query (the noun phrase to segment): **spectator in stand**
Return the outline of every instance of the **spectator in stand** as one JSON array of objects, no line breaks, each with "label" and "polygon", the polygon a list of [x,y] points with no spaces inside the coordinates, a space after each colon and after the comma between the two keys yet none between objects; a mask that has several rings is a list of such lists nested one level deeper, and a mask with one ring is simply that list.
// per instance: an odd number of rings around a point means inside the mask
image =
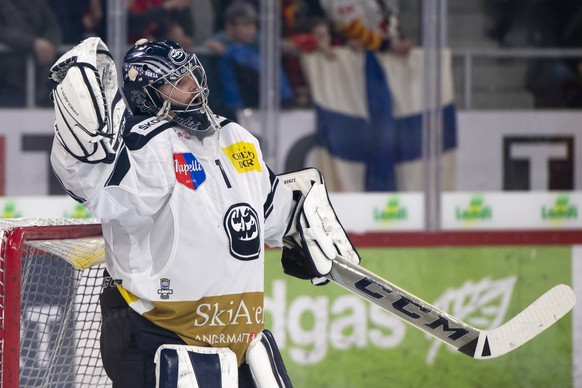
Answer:
[{"label": "spectator in stand", "polygon": [[[525,84],[534,93],[534,104],[536,108],[582,108],[582,58],[553,58],[551,59],[540,59],[530,62]],[[579,0],[562,0],[558,1],[540,0],[531,5],[529,12],[529,31],[530,43],[536,47],[563,48],[582,48],[582,5]]]},{"label": "spectator in stand", "polygon": [[328,21],[324,19],[314,19],[312,22],[311,30],[310,30],[315,42],[315,49],[320,50],[327,58],[332,59],[336,56],[333,50],[333,45],[339,45],[339,42],[334,42],[334,37],[330,25]]},{"label": "spectator in stand", "polygon": [[289,54],[284,60],[285,69],[290,76],[294,89],[301,91],[306,85],[297,56],[299,52],[321,51],[330,59],[335,56],[331,46],[347,45],[356,50],[381,51],[387,51],[399,55],[407,56],[412,46],[412,42],[404,37],[395,14],[396,3],[390,1],[366,0],[331,0],[313,1],[305,3],[301,0],[283,0],[283,52]]},{"label": "spectator in stand", "polygon": [[62,33],[57,19],[46,0],[0,0],[0,43],[8,46],[10,51],[2,53],[0,60],[2,70],[0,76],[0,105],[7,106],[23,106],[25,101],[26,81],[25,77],[26,61],[29,56],[33,55],[35,60],[36,80],[36,104],[40,106],[51,106],[52,104],[49,98],[49,83],[47,75],[50,67],[57,58],[58,47],[62,42]]},{"label": "spectator in stand", "polygon": [[527,18],[526,14],[528,2],[527,0],[484,0],[484,6],[485,12],[488,18],[488,27],[486,32],[489,37],[498,42],[503,46],[526,46],[527,36]]},{"label": "spectator in stand", "polygon": [[101,0],[48,0],[50,7],[57,18],[62,31],[63,43],[68,45],[77,44],[82,40],[90,36],[99,36],[105,40],[104,32],[102,28],[104,14],[103,5]]},{"label": "spectator in stand", "polygon": [[208,39],[214,34],[215,30],[216,0],[190,0],[190,13],[193,26],[193,35],[196,39],[196,44],[200,45],[200,44]]},{"label": "spectator in stand", "polygon": [[[225,29],[215,35],[206,42],[206,47],[214,54],[220,56],[220,79],[223,103],[227,117],[233,118],[237,109],[251,107],[257,107],[259,102],[259,84],[260,56],[257,38],[257,28],[258,16],[256,8],[250,3],[246,1],[235,1],[228,6],[224,14],[225,24]],[[280,72],[280,86],[282,103],[285,104],[292,100],[292,91],[287,78],[281,67]]]},{"label": "spectator in stand", "polygon": [[320,0],[320,4],[325,11],[327,16],[332,22],[337,32],[345,39],[347,44],[356,49],[371,51],[386,51],[394,54],[407,56],[414,44],[405,37],[396,16],[397,2],[389,0]]},{"label": "spectator in stand", "polygon": [[88,6],[85,8],[82,16],[83,24],[85,31],[85,38],[91,36],[97,36],[105,40],[107,36],[105,18],[106,20],[106,6],[107,0],[89,0]]},{"label": "spectator in stand", "polygon": [[[566,65],[574,75],[573,80],[570,84],[565,84],[565,93],[566,107],[571,108],[582,108],[582,58],[576,58],[566,62]],[[571,14],[569,14],[568,23],[564,26],[563,37],[563,47],[578,48],[582,48],[582,4],[575,2]]]},{"label": "spectator in stand", "polygon": [[193,28],[190,10],[190,0],[127,0],[128,12],[128,43],[132,43],[139,39],[144,38],[151,40],[163,40],[168,39],[174,41],[179,44],[187,51],[192,51],[194,45]]},{"label": "spectator in stand", "polygon": [[[579,0],[562,0],[558,1],[546,0],[527,1],[523,0],[488,0],[485,4],[491,27],[488,31],[488,35],[503,47],[582,48],[582,5]],[[526,87],[532,92],[534,99],[534,108],[582,108],[582,60],[578,58],[542,58],[529,61],[526,76]]]},{"label": "spectator in stand", "polygon": [[[214,6],[215,12],[215,21],[214,19],[215,32],[219,32],[225,30],[225,22],[224,15],[229,5],[234,2],[241,1],[239,0],[211,0]],[[260,10],[260,0],[245,0],[254,6],[255,10]]]},{"label": "spectator in stand", "polygon": [[320,6],[318,1],[296,0],[281,0],[282,24],[282,34],[281,47],[283,55],[282,60],[282,64],[287,75],[294,94],[294,105],[297,107],[305,107],[310,105],[310,92],[304,75],[302,71],[299,56],[301,52],[316,50],[316,41],[311,30],[312,18],[322,19],[326,16]]}]

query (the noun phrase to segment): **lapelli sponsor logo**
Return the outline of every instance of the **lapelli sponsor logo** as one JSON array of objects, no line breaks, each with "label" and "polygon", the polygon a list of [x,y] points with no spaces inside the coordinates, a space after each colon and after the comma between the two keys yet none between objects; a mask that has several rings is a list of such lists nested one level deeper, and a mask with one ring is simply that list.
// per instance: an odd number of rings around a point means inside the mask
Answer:
[{"label": "lapelli sponsor logo", "polygon": [[191,172],[199,171],[203,171],[203,167],[202,166],[197,160],[193,160],[189,162],[183,163],[177,160],[174,160],[175,170],[176,173],[182,173],[180,174]]},{"label": "lapelli sponsor logo", "polygon": [[206,173],[201,163],[197,160],[193,154],[189,153],[175,153],[173,157],[174,161],[175,175],[178,182],[187,187],[196,191],[202,183],[206,180]]}]

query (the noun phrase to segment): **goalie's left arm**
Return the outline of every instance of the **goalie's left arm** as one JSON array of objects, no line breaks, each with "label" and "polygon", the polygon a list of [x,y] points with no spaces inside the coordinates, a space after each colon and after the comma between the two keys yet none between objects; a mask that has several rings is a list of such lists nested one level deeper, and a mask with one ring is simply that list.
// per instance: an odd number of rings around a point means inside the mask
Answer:
[{"label": "goalie's left arm", "polygon": [[315,285],[324,284],[328,282],[324,277],[330,273],[333,262],[338,255],[355,264],[360,264],[361,259],[342,226],[330,202],[322,175],[316,168],[310,168],[295,172],[279,175],[280,181],[293,190],[297,205],[288,230],[284,238],[284,244],[281,262],[285,273],[303,279],[311,279]]}]

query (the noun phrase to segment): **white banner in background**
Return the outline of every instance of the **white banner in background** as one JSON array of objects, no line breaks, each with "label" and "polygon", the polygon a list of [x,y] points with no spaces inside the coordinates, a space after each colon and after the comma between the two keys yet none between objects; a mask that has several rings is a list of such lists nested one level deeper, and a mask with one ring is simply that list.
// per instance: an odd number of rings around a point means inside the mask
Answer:
[{"label": "white banner in background", "polygon": [[424,227],[423,198],[422,193],[408,193],[404,194],[392,193],[330,193],[330,198],[338,217],[345,229],[350,232],[361,233],[373,231],[422,231]]},{"label": "white banner in background", "polygon": [[[483,192],[479,193],[444,193],[442,197],[442,230],[501,230],[522,229],[526,230],[539,229],[582,229],[582,219],[579,213],[582,208],[582,193],[575,192],[551,193],[524,192],[520,193]],[[330,193],[330,199],[342,224],[347,231],[355,233],[401,231],[424,231],[424,206],[423,193]],[[66,196],[51,196],[47,197],[8,197],[0,198],[0,217],[7,218],[30,217],[51,217],[88,218],[92,216],[83,206]]]},{"label": "white banner in background", "polygon": [[[564,111],[511,111],[463,112],[458,114],[458,191],[487,191],[520,190],[543,191],[551,189],[556,190],[582,190],[582,147],[582,111],[578,110]],[[571,187],[549,187],[554,179],[571,182]]]},{"label": "white banner in background", "polygon": [[496,230],[511,229],[573,229],[582,227],[582,218],[579,213],[582,208],[582,193],[576,192],[484,192],[480,193],[443,193],[441,210],[442,220],[442,229],[447,230],[480,229],[492,229]]},{"label": "white banner in background", "polygon": [[[458,130],[457,191],[503,191],[505,173],[512,171],[511,179],[525,174],[525,179],[533,186],[528,189],[542,191],[547,189],[535,187],[552,178],[549,166],[560,162],[558,171],[572,170],[570,174],[574,190],[582,190],[582,168],[573,162],[582,160],[582,111],[546,111],[510,112],[489,111],[485,112],[458,112]],[[22,109],[0,109],[0,136],[6,138],[5,165],[1,166],[0,178],[4,172],[6,190],[4,195],[13,196],[54,194],[60,185],[52,176],[49,161],[49,154],[52,142],[54,112],[49,109],[26,110]],[[309,164],[309,142],[304,141],[314,134],[315,119],[314,112],[307,110],[282,111],[279,122],[278,145],[272,165],[276,172],[284,172],[286,165]],[[254,111],[248,111],[241,121],[264,140],[269,138],[260,132],[260,119]],[[292,160],[286,160],[292,152]]]}]

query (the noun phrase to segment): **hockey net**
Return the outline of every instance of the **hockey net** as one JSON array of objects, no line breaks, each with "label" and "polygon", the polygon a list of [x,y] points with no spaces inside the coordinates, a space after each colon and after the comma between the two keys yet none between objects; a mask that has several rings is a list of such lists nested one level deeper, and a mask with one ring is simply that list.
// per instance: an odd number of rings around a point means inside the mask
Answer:
[{"label": "hockey net", "polygon": [[90,387],[111,386],[102,366],[99,347],[100,310],[98,301],[101,287],[104,257],[104,247],[99,219],[0,219],[0,233],[2,237],[0,247],[0,386],[7,388],[20,387]]}]

